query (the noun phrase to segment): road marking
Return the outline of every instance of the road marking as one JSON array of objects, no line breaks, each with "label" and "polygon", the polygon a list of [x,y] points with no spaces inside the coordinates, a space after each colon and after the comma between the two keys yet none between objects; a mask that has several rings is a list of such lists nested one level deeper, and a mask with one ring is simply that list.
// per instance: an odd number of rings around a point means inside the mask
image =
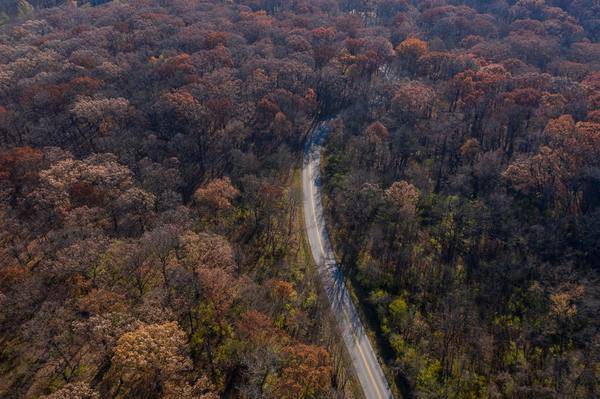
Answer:
[{"label": "road marking", "polygon": [[[318,227],[318,222],[316,216],[316,210],[314,198],[313,180],[312,165],[310,158],[308,159],[308,179],[313,217],[315,224],[316,234],[317,238],[324,262],[326,258],[326,254],[322,243],[320,230]],[[363,361],[369,377],[376,391],[378,398],[385,398],[381,393],[375,379],[369,366],[369,364],[363,351],[358,338],[353,329],[349,329],[354,340],[359,353]],[[352,321],[347,312],[347,310],[342,303],[342,312],[351,325]]]}]

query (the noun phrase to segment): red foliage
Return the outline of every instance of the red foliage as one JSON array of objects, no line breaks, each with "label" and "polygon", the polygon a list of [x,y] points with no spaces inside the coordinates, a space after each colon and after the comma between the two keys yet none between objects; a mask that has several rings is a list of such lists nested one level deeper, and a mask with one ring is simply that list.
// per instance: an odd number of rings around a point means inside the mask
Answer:
[{"label": "red foliage", "polygon": [[258,108],[264,112],[274,115],[278,112],[280,112],[280,109],[276,102],[272,100],[273,99],[266,97],[262,97],[258,103]]},{"label": "red foliage", "polygon": [[208,33],[205,39],[205,46],[209,49],[213,49],[220,45],[226,45],[229,34],[226,32],[224,32],[213,31]]},{"label": "red foliage", "polygon": [[334,28],[330,27],[318,27],[320,28],[313,29],[311,32],[314,39],[318,41],[330,41],[334,38],[336,33]]},{"label": "red foliage", "polygon": [[158,60],[156,69],[161,79],[167,79],[173,77],[178,73],[187,74],[195,74],[195,69],[190,60],[190,56],[185,53],[181,53],[176,56]]},{"label": "red foliage", "polygon": [[37,110],[46,112],[51,111],[56,112],[67,105],[69,100],[68,93],[70,86],[66,84],[36,85],[35,84],[25,89],[19,101],[23,106],[33,108]]},{"label": "red foliage", "polygon": [[75,181],[71,186],[69,191],[72,201],[74,205],[86,205],[91,207],[96,206],[102,205],[105,199],[105,195],[103,192],[93,185],[83,181]]},{"label": "red foliage", "polygon": [[96,91],[102,86],[103,82],[97,79],[86,76],[74,78],[71,82],[72,87],[88,94]]},{"label": "red foliage", "polygon": [[539,90],[531,88],[524,88],[522,89],[516,89],[506,95],[508,100],[513,102],[518,105],[525,107],[530,107],[532,108],[537,106],[539,102],[541,96],[541,92]]},{"label": "red foliage", "polygon": [[37,172],[43,158],[43,153],[39,150],[28,147],[16,147],[0,154],[0,181],[9,181],[14,185],[18,185],[33,182],[37,177]]}]

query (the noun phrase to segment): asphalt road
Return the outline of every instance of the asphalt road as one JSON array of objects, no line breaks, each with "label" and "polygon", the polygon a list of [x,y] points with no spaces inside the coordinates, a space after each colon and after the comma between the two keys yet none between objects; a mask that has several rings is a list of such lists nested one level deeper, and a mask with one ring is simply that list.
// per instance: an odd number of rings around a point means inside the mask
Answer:
[{"label": "asphalt road", "polygon": [[367,399],[393,399],[393,396],[368,337],[344,283],[343,276],[336,263],[323,216],[320,173],[320,160],[322,145],[329,131],[328,123],[324,122],[317,126],[307,141],[304,152],[304,159],[302,175],[303,193],[303,201],[305,224],[312,253],[319,270],[319,274],[334,315],[346,346],[359,382]]}]

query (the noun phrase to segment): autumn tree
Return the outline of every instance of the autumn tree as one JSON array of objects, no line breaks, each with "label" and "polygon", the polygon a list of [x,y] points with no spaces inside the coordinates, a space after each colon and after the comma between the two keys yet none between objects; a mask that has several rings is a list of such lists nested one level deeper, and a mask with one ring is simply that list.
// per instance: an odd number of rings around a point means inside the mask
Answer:
[{"label": "autumn tree", "polygon": [[427,54],[428,48],[427,43],[415,37],[406,39],[396,46],[396,54],[399,59],[399,62],[409,73],[414,74],[418,65],[419,59]]},{"label": "autumn tree", "polygon": [[399,87],[392,100],[392,105],[394,114],[401,123],[409,123],[414,124],[420,119],[426,119],[430,117],[433,108],[434,100],[434,94],[431,88],[423,84],[415,82],[410,82]]},{"label": "autumn tree", "polygon": [[273,389],[272,396],[283,398],[316,398],[327,394],[329,383],[331,376],[331,370],[329,354],[324,348],[301,344],[287,347],[283,351],[285,362],[277,383]]},{"label": "autumn tree", "polygon": [[207,216],[221,213],[230,209],[233,207],[232,201],[241,193],[232,184],[230,178],[226,176],[222,178],[214,179],[203,185],[197,188],[194,194],[194,198],[203,211]]},{"label": "autumn tree", "polygon": [[79,129],[79,133],[82,140],[86,141],[92,148],[96,148],[95,138],[107,136],[120,133],[127,123],[131,110],[128,100],[121,98],[113,98],[95,99],[87,97],[80,97],[74,104],[71,109],[74,120]]},{"label": "autumn tree", "polygon": [[122,335],[117,342],[112,360],[112,374],[121,382],[111,394],[120,397],[130,395],[142,395],[150,397],[160,397],[171,384],[181,378],[190,366],[185,347],[186,338],[184,333],[175,322],[162,324],[146,325]]}]

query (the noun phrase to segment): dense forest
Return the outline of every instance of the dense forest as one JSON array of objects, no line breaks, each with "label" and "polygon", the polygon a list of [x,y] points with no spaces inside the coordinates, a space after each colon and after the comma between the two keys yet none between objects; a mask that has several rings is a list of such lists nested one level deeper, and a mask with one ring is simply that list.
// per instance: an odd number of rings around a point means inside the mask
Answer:
[{"label": "dense forest", "polygon": [[592,398],[600,396],[600,6],[595,0],[199,0],[31,1],[3,1],[0,45],[0,398],[354,398],[356,390],[320,293],[303,234],[297,174],[305,138],[320,119],[332,125],[323,165],[328,219],[338,254],[404,398]]},{"label": "dense forest", "polygon": [[[329,141],[325,168],[331,220],[342,262],[373,318],[372,325],[384,339],[389,364],[408,379],[416,398],[592,398],[600,396],[600,59],[598,3],[572,1],[464,2],[422,1],[413,7],[403,4],[390,21],[374,15],[375,23],[386,26],[376,33],[392,42],[384,62],[370,69],[375,76],[356,74],[357,96],[342,110]],[[347,38],[338,60],[341,67],[354,68],[369,37]]]}]

